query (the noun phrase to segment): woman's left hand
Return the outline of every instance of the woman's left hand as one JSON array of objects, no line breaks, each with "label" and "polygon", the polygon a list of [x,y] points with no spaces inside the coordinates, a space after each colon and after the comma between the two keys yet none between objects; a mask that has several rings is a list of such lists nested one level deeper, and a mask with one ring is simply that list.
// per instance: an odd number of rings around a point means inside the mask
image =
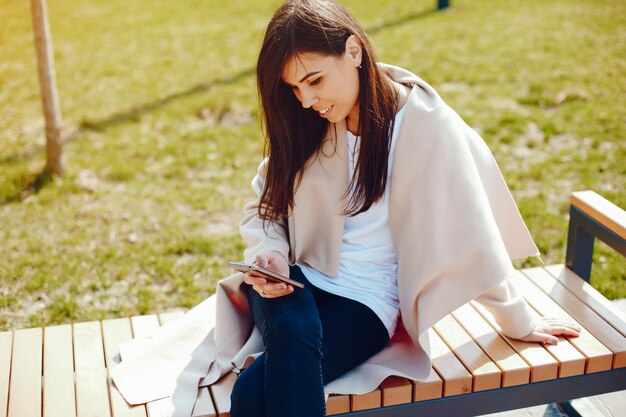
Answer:
[{"label": "woman's left hand", "polygon": [[537,342],[554,345],[558,344],[558,336],[578,337],[580,333],[580,327],[571,323],[559,319],[547,317],[542,317],[536,321],[534,330],[528,335],[518,340],[521,340],[527,342]]}]

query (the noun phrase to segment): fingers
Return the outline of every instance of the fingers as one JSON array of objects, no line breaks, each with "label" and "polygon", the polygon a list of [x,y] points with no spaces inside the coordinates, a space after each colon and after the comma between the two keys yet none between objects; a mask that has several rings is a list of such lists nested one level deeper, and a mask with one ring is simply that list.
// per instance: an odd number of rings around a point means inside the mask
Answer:
[{"label": "fingers", "polygon": [[542,343],[552,345],[557,345],[558,343],[558,338],[552,335],[543,333],[536,333],[536,341]]},{"label": "fingers", "polygon": [[256,255],[255,260],[256,265],[257,265],[262,268],[269,268],[270,262],[271,264],[271,259],[267,257],[260,255]]},{"label": "fingers", "polygon": [[527,342],[537,342],[547,344],[554,345],[558,344],[558,338],[552,335],[545,333],[541,331],[535,330],[530,334],[519,340]]},{"label": "fingers", "polygon": [[558,325],[566,326],[571,328],[574,329],[580,330],[580,326],[577,325],[573,323],[556,318],[552,317],[546,317],[542,318],[542,320],[548,323]]},{"label": "fingers", "polygon": [[253,288],[258,293],[264,298],[276,298],[284,296],[289,294],[293,292],[293,287],[289,285],[281,284],[283,283],[277,284],[270,283],[265,285],[254,285]]},{"label": "fingers", "polygon": [[538,342],[547,344],[556,345],[559,341],[558,337],[579,337],[581,329],[578,325],[557,318],[549,317],[544,317],[536,322],[534,331],[530,334],[520,340],[531,342]]},{"label": "fingers", "polygon": [[276,283],[270,282],[264,278],[246,274],[244,277],[244,282],[252,286],[255,291],[265,298],[275,298],[283,296],[289,294],[293,292],[293,288],[291,285],[287,285],[283,283]]},{"label": "fingers", "polygon": [[271,270],[286,276],[289,276],[289,266],[285,258],[281,255],[277,253],[271,252],[267,252],[256,255],[254,263],[260,267]]},{"label": "fingers", "polygon": [[273,268],[273,263],[271,257],[261,255],[257,255],[255,258],[254,264],[260,267],[266,269],[273,270],[276,268]]},{"label": "fingers", "polygon": [[543,330],[547,333],[548,333],[552,335],[559,335],[566,336],[575,337],[579,336],[580,332],[580,330],[578,329],[566,326],[552,326]]},{"label": "fingers", "polygon": [[575,337],[579,336],[581,329],[578,325],[555,318],[548,317],[546,318],[542,318],[541,322],[540,331],[554,335],[559,335]]},{"label": "fingers", "polygon": [[268,282],[266,278],[248,274],[244,274],[244,281],[245,283],[253,286],[258,285],[264,285]]}]

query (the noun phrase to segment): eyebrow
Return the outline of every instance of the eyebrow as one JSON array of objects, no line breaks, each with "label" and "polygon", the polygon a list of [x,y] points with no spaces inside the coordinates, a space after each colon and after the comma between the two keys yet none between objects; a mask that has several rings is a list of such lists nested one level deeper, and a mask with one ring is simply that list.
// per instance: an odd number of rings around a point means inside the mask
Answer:
[{"label": "eyebrow", "polygon": [[[317,74],[322,72],[320,71],[313,71],[308,73],[297,82],[301,83],[312,76],[316,75]],[[284,83],[291,87],[293,87],[295,86],[283,80]]]},{"label": "eyebrow", "polygon": [[310,77],[317,74],[321,72],[322,71],[315,71],[307,73],[304,77],[299,80],[300,83],[304,81]]}]

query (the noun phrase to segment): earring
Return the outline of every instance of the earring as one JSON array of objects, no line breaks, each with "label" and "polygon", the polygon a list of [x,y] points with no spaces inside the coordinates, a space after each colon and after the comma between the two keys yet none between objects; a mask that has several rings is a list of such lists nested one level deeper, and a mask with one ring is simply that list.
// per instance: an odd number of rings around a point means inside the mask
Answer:
[{"label": "earring", "polygon": [[358,68],[361,69],[362,69],[362,64],[359,64]]}]

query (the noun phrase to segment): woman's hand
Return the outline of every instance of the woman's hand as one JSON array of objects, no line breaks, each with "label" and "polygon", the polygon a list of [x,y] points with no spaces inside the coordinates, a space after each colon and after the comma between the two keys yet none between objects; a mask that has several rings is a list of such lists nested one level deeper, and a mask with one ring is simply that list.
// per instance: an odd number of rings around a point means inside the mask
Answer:
[{"label": "woman's hand", "polygon": [[[265,298],[278,298],[289,294],[293,292],[293,286],[283,283],[275,282],[262,277],[246,274],[243,281],[252,286],[255,291]],[[267,252],[256,255],[255,264],[263,268],[271,270],[285,276],[289,277],[289,265],[282,255],[276,252]]]},{"label": "woman's hand", "polygon": [[558,344],[558,336],[578,337],[580,333],[580,327],[556,318],[542,317],[535,324],[535,329],[528,335],[523,338],[518,339],[527,342],[537,342],[554,345]]}]

